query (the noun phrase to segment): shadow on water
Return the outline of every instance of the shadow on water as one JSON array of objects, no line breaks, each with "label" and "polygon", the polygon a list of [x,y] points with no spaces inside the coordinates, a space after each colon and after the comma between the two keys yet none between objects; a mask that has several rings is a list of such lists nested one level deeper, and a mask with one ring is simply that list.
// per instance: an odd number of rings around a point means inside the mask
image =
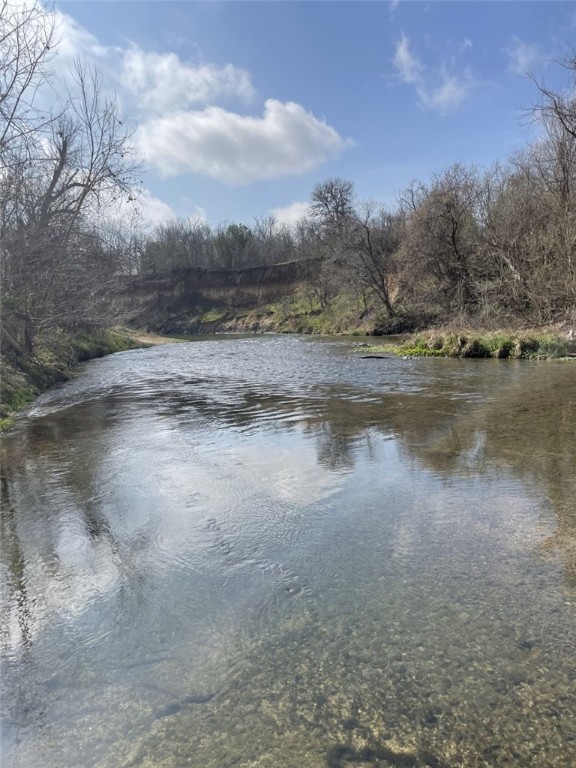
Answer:
[{"label": "shadow on water", "polygon": [[506,362],[350,360],[338,345],[250,340],[128,355],[88,369],[73,387],[51,397],[5,441],[2,469],[2,621],[4,754],[15,768],[151,766],[331,768],[360,765],[447,768],[560,768],[576,760],[576,671],[570,639],[575,631],[576,543],[576,416],[573,366]]}]

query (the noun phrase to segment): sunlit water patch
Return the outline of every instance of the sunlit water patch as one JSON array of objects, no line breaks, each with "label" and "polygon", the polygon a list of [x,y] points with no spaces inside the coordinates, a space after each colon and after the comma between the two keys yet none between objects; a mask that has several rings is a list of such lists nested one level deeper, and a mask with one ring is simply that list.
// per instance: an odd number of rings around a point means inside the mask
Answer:
[{"label": "sunlit water patch", "polygon": [[205,341],[122,353],[84,365],[74,380],[41,396],[3,443],[1,599],[3,764],[20,768],[235,766],[389,766],[563,768],[576,763],[576,515],[575,374],[570,364],[431,360],[361,360],[346,342],[319,342],[292,336]]}]

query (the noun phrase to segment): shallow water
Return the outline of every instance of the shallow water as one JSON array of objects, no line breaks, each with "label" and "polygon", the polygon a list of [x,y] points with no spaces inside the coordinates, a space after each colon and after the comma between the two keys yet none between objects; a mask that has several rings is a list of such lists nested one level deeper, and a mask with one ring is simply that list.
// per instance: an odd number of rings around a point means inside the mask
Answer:
[{"label": "shallow water", "polygon": [[2,765],[21,768],[228,767],[306,768],[363,766],[567,768],[576,764],[576,373],[573,363],[442,360],[361,359],[349,342],[273,337],[205,340],[122,353],[83,365],[75,379],[41,397],[3,440],[0,593],[2,609]]}]

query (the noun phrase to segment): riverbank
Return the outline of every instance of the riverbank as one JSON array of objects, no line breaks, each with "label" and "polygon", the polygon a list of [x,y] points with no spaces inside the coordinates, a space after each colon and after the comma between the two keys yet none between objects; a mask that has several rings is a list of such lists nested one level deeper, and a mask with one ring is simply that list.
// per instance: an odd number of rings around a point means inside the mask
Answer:
[{"label": "riverbank", "polygon": [[314,335],[339,335],[375,337],[406,335],[406,340],[400,345],[381,344],[370,345],[373,351],[398,354],[404,356],[418,356],[532,359],[558,358],[576,355],[576,342],[569,340],[569,323],[563,323],[533,328],[521,327],[487,328],[472,321],[466,326],[453,324],[438,326],[429,318],[402,312],[391,318],[385,318],[372,308],[365,308],[357,297],[341,294],[325,307],[301,293],[295,293],[280,301],[249,309],[241,310],[217,306],[196,306],[155,326],[161,332],[171,334],[256,333],[296,333]]},{"label": "riverbank", "polygon": [[2,354],[0,361],[0,430],[4,430],[13,423],[15,415],[45,390],[70,378],[73,369],[78,363],[128,349],[143,348],[161,343],[175,343],[177,339],[120,328],[114,328],[89,332],[82,332],[75,335],[59,332],[39,342],[33,355]]},{"label": "riverbank", "polygon": [[258,333],[295,333],[315,335],[345,335],[364,336],[394,334],[414,331],[420,328],[413,317],[401,316],[387,320],[373,306],[365,305],[359,295],[342,293],[334,297],[329,303],[323,304],[313,295],[301,290],[274,301],[244,308],[226,306],[219,304],[197,304],[169,317],[159,318],[157,314],[148,328],[165,334]]},{"label": "riverbank", "polygon": [[415,356],[515,358],[519,359],[561,357],[576,352],[576,343],[568,338],[575,320],[540,326],[503,325],[474,319],[452,321],[401,310],[393,317],[387,317],[373,306],[364,304],[360,296],[352,292],[339,294],[324,306],[312,295],[301,290],[286,296],[280,300],[243,309],[219,304],[197,304],[169,317],[161,318],[155,316],[147,329],[165,334],[187,335],[225,333],[295,333],[313,335],[335,335],[377,337],[410,335],[398,354]]}]

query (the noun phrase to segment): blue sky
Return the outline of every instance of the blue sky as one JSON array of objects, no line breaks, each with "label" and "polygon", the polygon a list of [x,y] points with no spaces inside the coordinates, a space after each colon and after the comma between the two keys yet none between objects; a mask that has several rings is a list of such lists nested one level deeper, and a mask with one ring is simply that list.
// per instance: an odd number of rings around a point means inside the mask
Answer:
[{"label": "blue sky", "polygon": [[358,196],[393,203],[398,192],[415,178],[426,180],[435,171],[459,161],[484,166],[523,146],[537,134],[522,111],[537,99],[536,87],[523,74],[529,70],[556,88],[568,84],[567,73],[552,62],[565,56],[576,40],[576,4],[567,2],[419,2],[415,1],[383,2],[95,2],[77,0],[55,4],[64,35],[59,63],[62,68],[75,51],[95,60],[108,87],[114,89],[136,132],[135,140],[146,159],[143,181],[148,191],[144,209],[152,221],[176,216],[203,215],[212,223],[229,220],[249,222],[272,211],[286,221],[301,213],[315,183],[337,175],[354,181]]}]

